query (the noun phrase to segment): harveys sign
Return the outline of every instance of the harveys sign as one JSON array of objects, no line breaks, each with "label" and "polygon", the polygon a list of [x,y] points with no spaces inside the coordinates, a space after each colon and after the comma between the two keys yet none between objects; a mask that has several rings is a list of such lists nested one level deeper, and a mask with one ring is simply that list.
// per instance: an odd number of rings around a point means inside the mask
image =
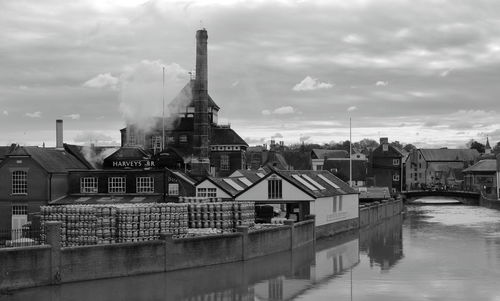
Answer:
[{"label": "harveys sign", "polygon": [[154,167],[155,165],[154,161],[150,160],[115,160],[110,162],[111,163],[111,167],[116,168],[145,168]]}]

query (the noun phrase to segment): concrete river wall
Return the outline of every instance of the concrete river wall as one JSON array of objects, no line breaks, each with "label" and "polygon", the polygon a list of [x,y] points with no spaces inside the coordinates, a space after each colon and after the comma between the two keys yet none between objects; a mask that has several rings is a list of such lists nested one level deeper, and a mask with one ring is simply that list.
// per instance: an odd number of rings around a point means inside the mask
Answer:
[{"label": "concrete river wall", "polygon": [[286,225],[250,231],[248,227],[238,227],[237,232],[228,234],[174,239],[168,235],[159,240],[154,241],[73,247],[61,247],[61,225],[57,222],[49,222],[46,232],[48,245],[0,249],[0,291],[30,287],[98,279],[171,271],[247,260],[294,249],[314,242],[317,237],[325,236],[378,224],[387,218],[398,215],[403,211],[402,201],[385,201],[360,206],[358,219],[344,221],[329,225],[327,234],[326,228],[316,229],[314,219],[298,222],[286,221]]},{"label": "concrete river wall", "polygon": [[47,245],[17,248],[10,248],[0,249],[0,290],[6,290],[87,280],[135,275],[158,272],[163,272],[246,260],[293,249],[314,242],[315,238],[314,220],[308,220],[296,223],[289,221],[285,225],[253,231],[249,231],[248,227],[239,227],[235,233],[189,238],[174,239],[168,235],[161,240],[153,241],[62,248],[60,238],[60,225],[57,221],[49,223],[47,229]]}]

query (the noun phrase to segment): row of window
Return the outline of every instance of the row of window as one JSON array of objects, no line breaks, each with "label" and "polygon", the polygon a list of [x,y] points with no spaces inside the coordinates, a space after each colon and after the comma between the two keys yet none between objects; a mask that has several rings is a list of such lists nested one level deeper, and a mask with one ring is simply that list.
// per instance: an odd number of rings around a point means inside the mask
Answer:
[{"label": "row of window", "polygon": [[217,192],[216,188],[197,188],[197,197],[217,197]]},{"label": "row of window", "polygon": [[[126,193],[126,177],[108,177],[108,193]],[[154,181],[153,177],[136,177],[136,193],[154,193]],[[97,177],[84,177],[80,179],[80,193],[98,193],[98,181]],[[178,183],[168,183],[168,195],[179,195],[179,187]]]},{"label": "row of window", "polygon": [[237,151],[240,150],[240,146],[211,146],[211,150],[214,151],[235,150]]}]

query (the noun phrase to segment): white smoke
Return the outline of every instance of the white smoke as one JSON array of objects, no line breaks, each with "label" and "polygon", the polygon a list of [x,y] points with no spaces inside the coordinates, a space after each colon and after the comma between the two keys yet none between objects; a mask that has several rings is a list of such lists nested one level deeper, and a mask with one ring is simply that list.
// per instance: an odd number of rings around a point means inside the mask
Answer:
[{"label": "white smoke", "polygon": [[[161,117],[164,109],[166,118],[174,112],[169,103],[189,80],[189,76],[188,71],[184,69],[179,65],[175,63],[169,64],[165,64],[159,60],[154,61],[144,60],[139,63],[127,66],[120,76],[120,111],[127,125],[133,125],[138,129],[145,132],[149,131],[156,123],[158,119],[153,117]],[[165,79],[163,82],[163,68],[165,68]],[[165,104],[163,107],[163,99]]]},{"label": "white smoke", "polygon": [[102,166],[104,159],[119,149],[118,147],[105,148],[98,152],[97,153],[95,148],[91,146],[86,145],[82,147],[81,151],[84,156],[84,157],[94,168],[98,168]]}]

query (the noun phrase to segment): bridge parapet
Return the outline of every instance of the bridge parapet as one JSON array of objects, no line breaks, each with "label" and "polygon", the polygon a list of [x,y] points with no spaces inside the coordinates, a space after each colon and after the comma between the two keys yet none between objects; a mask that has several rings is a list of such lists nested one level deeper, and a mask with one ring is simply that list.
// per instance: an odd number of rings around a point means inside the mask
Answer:
[{"label": "bridge parapet", "polygon": [[409,203],[421,198],[430,197],[438,197],[449,198],[454,199],[464,204],[471,205],[478,205],[480,197],[480,192],[469,191],[449,190],[412,190],[410,191],[405,191],[401,192],[401,196],[405,202]]}]

